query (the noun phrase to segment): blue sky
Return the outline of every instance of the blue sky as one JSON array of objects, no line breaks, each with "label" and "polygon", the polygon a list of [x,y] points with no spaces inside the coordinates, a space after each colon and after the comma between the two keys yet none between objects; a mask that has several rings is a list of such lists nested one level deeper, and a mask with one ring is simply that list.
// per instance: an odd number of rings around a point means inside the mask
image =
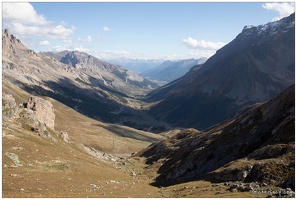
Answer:
[{"label": "blue sky", "polygon": [[180,59],[210,57],[215,51],[231,41],[239,34],[245,25],[261,25],[288,15],[295,11],[295,3],[278,3],[248,2],[244,3],[234,2],[189,2],[185,3],[177,2],[132,2],[128,3],[122,2],[95,2],[83,3],[73,2],[23,3],[2,2],[2,29],[9,29],[11,33],[15,35],[29,48],[37,52],[44,51],[76,50],[86,52],[99,58],[115,58],[122,57],[142,59]]}]

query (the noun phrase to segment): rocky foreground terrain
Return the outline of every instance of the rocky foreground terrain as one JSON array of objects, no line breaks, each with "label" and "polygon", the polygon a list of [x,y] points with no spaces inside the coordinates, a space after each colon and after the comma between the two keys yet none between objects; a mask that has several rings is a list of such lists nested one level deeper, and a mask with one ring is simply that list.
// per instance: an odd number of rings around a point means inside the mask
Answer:
[{"label": "rocky foreground terrain", "polygon": [[[157,135],[118,125],[104,123],[87,117],[51,98],[31,95],[14,86],[4,84],[2,96],[2,167],[3,171],[2,182],[2,197],[150,197],[150,193],[155,196],[159,196],[158,189],[149,185],[150,179],[145,175],[141,175],[144,167],[138,159],[130,158],[131,154],[147,147],[150,143],[164,139],[162,135]],[[50,125],[54,120],[54,126]]]},{"label": "rocky foreground terrain", "polygon": [[[11,85],[4,85],[2,96],[2,161],[3,176],[2,185],[2,197],[263,197],[272,196],[291,197],[295,195],[295,170],[294,99],[294,85],[274,99],[230,120],[217,125],[204,132],[193,129],[187,129],[180,131],[169,131],[158,135],[112,124],[105,124],[82,115],[70,108],[51,98],[33,96]],[[54,119],[54,126],[49,126]]]}]

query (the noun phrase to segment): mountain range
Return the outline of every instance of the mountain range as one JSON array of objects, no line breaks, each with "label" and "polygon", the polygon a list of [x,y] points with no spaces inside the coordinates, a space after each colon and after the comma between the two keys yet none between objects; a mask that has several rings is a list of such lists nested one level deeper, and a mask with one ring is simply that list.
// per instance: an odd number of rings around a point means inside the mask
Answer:
[{"label": "mountain range", "polygon": [[155,67],[159,65],[165,61],[164,59],[132,59],[124,57],[119,57],[121,58],[107,59],[102,59],[105,61],[113,64],[122,66],[122,67],[130,70],[137,73],[141,74],[142,72]]},{"label": "mountain range", "polygon": [[176,126],[185,127],[193,127],[201,130],[209,127],[226,119],[241,109],[254,103],[266,101],[274,97],[288,86],[294,84],[295,80],[295,13],[288,17],[284,18],[279,21],[269,23],[264,25],[244,27],[243,31],[232,41],[219,50],[201,66],[193,66],[188,73],[182,77],[149,93],[147,97],[150,102],[160,102],[154,106],[148,111],[157,119]]},{"label": "mountain range", "polygon": [[198,65],[202,66],[202,64],[208,59],[204,57],[203,58],[197,59],[189,59],[177,61],[166,61],[159,65],[151,69],[145,71],[141,73],[141,75],[150,79],[151,80],[156,80],[160,81],[171,82],[181,77],[189,71],[189,69],[196,65]]},{"label": "mountain range", "polygon": [[140,95],[144,92],[152,89],[157,87],[158,85],[144,78],[138,74],[129,70],[123,68],[117,65],[110,64],[88,54],[82,52],[74,51],[64,51],[56,53],[50,52],[45,52],[41,54],[53,57],[58,60],[62,63],[70,65],[75,68],[83,72],[93,78],[91,84],[95,86],[108,86],[108,87],[124,94],[131,95]]},{"label": "mountain range", "polygon": [[[18,39],[7,30],[2,31],[2,117],[3,174],[2,187],[3,197],[177,197],[295,197],[295,189],[295,13],[280,20],[257,26],[245,26],[237,37],[202,64],[181,61],[180,66],[193,65],[185,75],[161,87],[136,73],[82,52],[72,51],[37,53],[29,49]],[[162,66],[171,66],[175,64],[167,60]]]},{"label": "mountain range", "polygon": [[[269,23],[265,25],[244,27],[243,31],[232,41],[219,50],[202,65],[193,65],[198,61],[192,60],[174,62],[181,66],[194,66],[182,77],[154,90],[158,85],[135,73],[119,66],[108,63],[85,53],[74,51],[65,51],[57,53],[49,52],[38,54],[28,49],[15,37],[6,30],[3,33],[3,80],[11,83],[20,85],[27,90],[42,95],[49,95],[58,99],[68,105],[74,107],[82,113],[108,122],[125,123],[138,128],[152,128],[157,130],[156,124],[164,124],[166,128],[175,127],[192,127],[201,130],[209,127],[226,119],[245,107],[253,104],[271,99],[295,81],[295,22],[294,13],[292,15],[279,21]],[[162,64],[165,69],[172,64],[170,60]]]},{"label": "mountain range", "polygon": [[[51,97],[61,102],[90,117],[104,121],[113,123],[142,124],[147,128],[154,126],[159,123],[140,110],[142,103],[134,97],[144,95],[158,85],[131,71],[124,69],[119,66],[107,63],[85,53],[74,51],[65,51],[58,53],[42,53],[38,54],[24,46],[19,39],[10,34],[8,30],[2,32],[3,55],[2,62],[2,86],[14,85],[32,94]],[[130,118],[134,120],[128,120]]]}]

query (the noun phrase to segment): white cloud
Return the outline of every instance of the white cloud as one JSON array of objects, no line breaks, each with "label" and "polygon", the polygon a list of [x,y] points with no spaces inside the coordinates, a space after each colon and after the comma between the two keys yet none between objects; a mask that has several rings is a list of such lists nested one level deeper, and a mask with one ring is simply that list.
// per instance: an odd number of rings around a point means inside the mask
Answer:
[{"label": "white cloud", "polygon": [[124,57],[132,59],[159,59],[170,60],[185,59],[194,58],[209,57],[206,55],[213,55],[215,52],[211,54],[202,54],[198,52],[194,52],[194,51],[189,54],[184,55],[180,54],[168,54],[164,55],[160,54],[151,54],[144,52],[136,52],[120,51],[110,50],[107,50],[103,51],[99,51],[101,52],[95,51],[90,52],[90,54],[100,59],[110,59]]},{"label": "white cloud", "polygon": [[54,46],[50,48],[51,51],[58,52],[66,50],[71,51],[75,51],[86,52],[86,53],[90,52],[89,49],[83,47],[82,45],[70,44],[71,45],[58,46]]},{"label": "white cloud", "polygon": [[75,27],[67,28],[65,26],[67,22],[61,21],[60,24],[55,26],[53,22],[48,20],[42,15],[37,14],[33,6],[29,3],[2,3],[3,7],[3,26],[2,24],[3,29],[9,29],[12,34],[20,36],[28,36],[26,35],[45,37],[51,39],[62,39],[67,40],[70,35],[74,33]]},{"label": "white cloud", "polygon": [[72,25],[71,28],[71,30],[76,30],[77,28],[76,27]]},{"label": "white cloud", "polygon": [[266,3],[262,5],[262,7],[268,10],[273,10],[277,12],[279,16],[272,19],[274,21],[278,20],[284,17],[286,17],[295,12],[295,3],[291,2],[292,3]]},{"label": "white cloud", "polygon": [[92,39],[91,36],[87,36],[87,38],[80,38],[79,36],[78,41],[85,42],[91,42]]},{"label": "white cloud", "polygon": [[112,58],[125,57],[129,58],[131,57],[135,57],[135,58],[139,57],[139,53],[135,53],[124,51],[118,51],[107,50],[99,52],[94,52],[94,55],[99,58]]},{"label": "white cloud", "polygon": [[41,46],[49,46],[50,44],[50,42],[48,41],[40,41],[39,44]]},{"label": "white cloud", "polygon": [[68,50],[65,46],[61,46],[57,45],[59,46],[52,46],[50,49],[50,51],[59,52],[66,50]]},{"label": "white cloud", "polygon": [[72,39],[64,39],[63,42],[68,43],[72,43],[73,42]]},{"label": "white cloud", "polygon": [[107,27],[103,27],[103,30],[105,31],[109,31],[111,30]]},{"label": "white cloud", "polygon": [[65,26],[68,24],[64,21],[62,21],[61,20],[60,25]]},{"label": "white cloud", "polygon": [[38,15],[31,4],[29,3],[3,3],[5,2],[2,3],[3,7],[3,12],[2,14],[3,20],[6,20],[14,22],[29,24],[40,25],[46,25],[51,23],[51,22],[45,19],[42,15]]},{"label": "white cloud", "polygon": [[199,41],[190,37],[186,38],[188,39],[183,39],[182,42],[182,44],[192,49],[196,49],[211,50],[217,50],[221,48],[226,44],[222,42],[213,43],[215,42],[209,42],[211,41],[205,42],[207,41],[201,40]]},{"label": "white cloud", "polygon": [[188,52],[188,56],[186,56],[192,58],[196,58],[207,57],[208,58],[214,55],[217,52],[214,50],[190,50],[192,51]]},{"label": "white cloud", "polygon": [[66,39],[67,36],[69,36],[74,33],[73,30],[63,27],[65,26],[59,25],[58,25],[54,27],[49,27],[29,25],[25,25],[21,23],[13,22],[5,24],[6,28],[7,28],[14,34],[26,35],[30,35],[43,36],[52,39]]}]

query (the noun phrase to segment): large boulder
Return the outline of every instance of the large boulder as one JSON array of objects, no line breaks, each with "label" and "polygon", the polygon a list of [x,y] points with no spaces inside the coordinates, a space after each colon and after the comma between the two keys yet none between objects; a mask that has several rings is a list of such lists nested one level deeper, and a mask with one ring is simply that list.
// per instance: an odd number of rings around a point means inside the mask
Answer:
[{"label": "large boulder", "polygon": [[17,117],[18,113],[19,110],[14,98],[13,98],[11,94],[2,93],[2,122],[11,121],[15,119]]},{"label": "large boulder", "polygon": [[35,96],[32,96],[28,98],[28,102],[26,106],[27,108],[32,110],[39,121],[44,123],[45,125],[53,130],[54,130],[54,123],[55,119],[54,108],[50,101],[46,100],[43,99]]}]

